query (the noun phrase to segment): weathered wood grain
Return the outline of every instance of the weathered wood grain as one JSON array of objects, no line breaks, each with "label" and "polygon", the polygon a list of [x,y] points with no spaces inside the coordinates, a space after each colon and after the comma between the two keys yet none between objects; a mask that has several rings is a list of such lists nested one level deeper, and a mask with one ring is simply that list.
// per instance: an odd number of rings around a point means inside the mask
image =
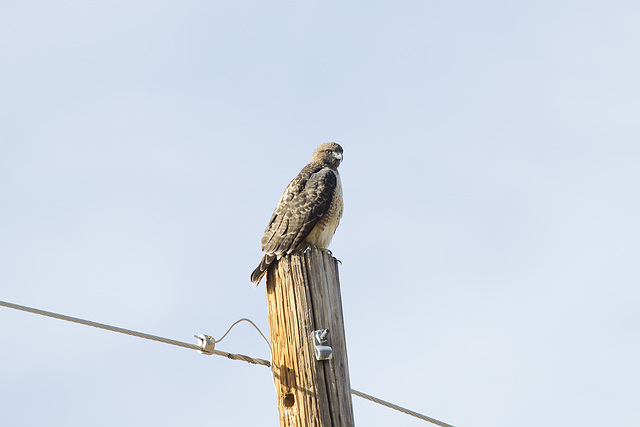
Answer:
[{"label": "weathered wood grain", "polygon": [[[297,252],[282,258],[267,273],[267,297],[274,378],[278,399],[281,426],[349,427],[354,425],[348,366],[337,260],[324,250],[308,250],[304,252]],[[316,361],[311,335],[312,331],[321,329],[329,329],[329,343],[333,349],[333,359],[326,361]]]}]

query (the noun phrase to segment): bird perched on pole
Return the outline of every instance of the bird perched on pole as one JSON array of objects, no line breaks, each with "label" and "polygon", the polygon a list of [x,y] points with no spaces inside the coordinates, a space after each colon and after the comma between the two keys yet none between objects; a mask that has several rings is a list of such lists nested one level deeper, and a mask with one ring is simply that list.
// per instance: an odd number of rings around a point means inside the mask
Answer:
[{"label": "bird perched on pole", "polygon": [[343,212],[343,198],[340,177],[337,169],[343,158],[343,148],[333,141],[319,145],[313,152],[311,160],[289,184],[282,195],[268,224],[261,241],[264,255],[259,265],[251,274],[251,280],[256,287],[271,265],[283,255],[289,254],[296,250],[303,250],[307,248],[327,249],[337,228]]}]

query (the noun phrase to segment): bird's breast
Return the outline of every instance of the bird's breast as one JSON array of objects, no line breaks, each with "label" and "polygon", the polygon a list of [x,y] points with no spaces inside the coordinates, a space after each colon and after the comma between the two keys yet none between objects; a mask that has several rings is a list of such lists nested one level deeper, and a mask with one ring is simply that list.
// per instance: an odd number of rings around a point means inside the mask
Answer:
[{"label": "bird's breast", "polygon": [[332,239],[339,224],[343,211],[343,198],[342,187],[340,177],[336,170],[332,172],[335,173],[337,179],[335,191],[328,211],[323,215],[302,244],[305,246],[314,246],[318,248],[327,249]]}]

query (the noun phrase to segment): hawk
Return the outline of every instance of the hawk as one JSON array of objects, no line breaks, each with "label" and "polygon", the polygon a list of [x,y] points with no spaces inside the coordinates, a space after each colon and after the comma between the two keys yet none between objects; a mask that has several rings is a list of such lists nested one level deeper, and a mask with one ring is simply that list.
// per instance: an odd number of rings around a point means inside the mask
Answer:
[{"label": "hawk", "polygon": [[251,281],[257,286],[271,264],[283,255],[308,248],[327,249],[337,228],[343,212],[343,198],[340,177],[337,169],[343,158],[343,149],[338,143],[328,142],[318,146],[312,154],[311,160],[289,184],[282,195],[268,224],[261,240],[264,255],[259,265],[251,274]]}]

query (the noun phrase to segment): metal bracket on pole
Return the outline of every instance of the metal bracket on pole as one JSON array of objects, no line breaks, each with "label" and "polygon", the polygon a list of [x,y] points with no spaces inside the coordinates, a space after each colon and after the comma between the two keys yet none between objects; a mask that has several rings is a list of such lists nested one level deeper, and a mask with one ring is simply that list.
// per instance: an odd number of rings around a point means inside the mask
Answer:
[{"label": "metal bracket on pole", "polygon": [[315,355],[316,359],[320,361],[324,360],[328,360],[332,359],[333,351],[329,343],[328,337],[329,329],[323,329],[321,330],[316,330],[312,332],[312,338],[315,351]]}]

